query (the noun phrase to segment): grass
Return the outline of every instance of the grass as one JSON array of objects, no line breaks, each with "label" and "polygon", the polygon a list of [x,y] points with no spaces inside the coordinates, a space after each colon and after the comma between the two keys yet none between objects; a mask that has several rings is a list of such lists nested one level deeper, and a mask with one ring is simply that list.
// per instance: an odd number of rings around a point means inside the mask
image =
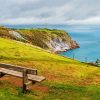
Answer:
[{"label": "grass", "polygon": [[81,87],[77,86],[65,85],[59,84],[55,84],[55,85],[51,87],[51,91],[49,93],[45,98],[44,96],[45,99],[43,100],[53,100],[57,99],[64,100],[99,100],[100,98],[99,93],[100,95],[100,89],[99,91],[100,88],[98,88],[95,86]]},{"label": "grass", "polygon": [[20,84],[19,86],[20,81],[19,79],[7,76],[7,77],[2,78],[2,79],[0,82],[0,100],[20,100],[18,99],[25,100],[100,100],[100,68],[98,67],[92,66],[88,64],[82,63],[78,61],[67,58],[62,57],[58,55],[49,53],[46,51],[42,49],[40,49],[34,46],[35,47],[26,46],[26,44],[18,42],[8,39],[0,38],[0,62],[8,63],[12,64],[19,65],[27,67],[36,68],[38,69],[38,74],[46,77],[46,80],[31,87],[31,91],[24,95],[21,92]]}]

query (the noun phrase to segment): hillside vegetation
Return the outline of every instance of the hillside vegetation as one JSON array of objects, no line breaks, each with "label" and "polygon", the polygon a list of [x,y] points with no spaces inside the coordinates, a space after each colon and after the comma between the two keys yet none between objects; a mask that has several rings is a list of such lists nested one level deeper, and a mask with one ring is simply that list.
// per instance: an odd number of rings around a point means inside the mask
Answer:
[{"label": "hillside vegetation", "polygon": [[35,46],[31,47],[30,45],[26,45],[25,43],[18,42],[14,40],[8,39],[0,38],[0,62],[8,63],[12,64],[17,65],[28,67],[35,68],[38,70],[38,74],[46,77],[46,80],[40,83],[38,83],[35,85],[29,87],[31,91],[30,91],[26,94],[22,94],[21,91],[21,80],[17,78],[9,76],[6,76],[0,80],[0,100],[100,100],[100,68],[98,67],[92,66],[88,64],[83,63],[67,58],[62,57],[58,55],[49,53],[42,49],[40,49]]},{"label": "hillside vegetation", "polygon": [[77,43],[74,41],[72,39],[67,32],[66,32],[62,30],[58,30],[44,29],[11,29],[3,27],[0,27],[0,37],[13,39],[18,41],[30,43],[33,45],[38,46],[44,49],[46,49],[52,52],[64,51],[75,48],[79,47]]},{"label": "hillside vegetation", "polygon": [[34,45],[38,46],[45,49],[49,49],[51,51],[56,51],[54,52],[59,51],[64,51],[75,48],[79,47],[77,43],[74,41],[72,39],[67,32],[66,32],[62,30],[58,30],[52,29],[54,30],[48,29],[19,29],[21,30],[16,30],[17,32],[21,34],[24,38]]},{"label": "hillside vegetation", "polygon": [[70,35],[69,37],[68,33],[66,33],[62,30],[57,30],[43,29],[19,29],[21,30],[17,30],[21,35],[22,33],[22,37],[23,35],[26,39],[27,37],[27,40],[31,42],[35,45],[39,46],[46,49],[47,47],[48,49],[48,45],[45,43],[55,38],[61,38],[62,36],[63,41],[66,41],[68,43],[72,41]]},{"label": "hillside vegetation", "polygon": [[0,26],[0,37],[8,38],[12,38],[9,34],[9,30],[11,29],[8,29],[2,26]]}]

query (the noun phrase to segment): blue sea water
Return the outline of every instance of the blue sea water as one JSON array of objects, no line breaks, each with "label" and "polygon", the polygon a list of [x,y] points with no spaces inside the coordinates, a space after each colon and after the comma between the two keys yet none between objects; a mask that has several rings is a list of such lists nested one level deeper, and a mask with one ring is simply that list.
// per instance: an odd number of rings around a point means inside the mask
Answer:
[{"label": "blue sea water", "polygon": [[81,47],[73,50],[70,50],[66,52],[62,52],[60,55],[66,56],[71,58],[75,57],[74,58],[78,60],[83,61],[87,60],[87,62],[92,62],[96,61],[97,57],[98,58],[100,59],[100,26],[86,25],[50,25],[47,24],[43,25],[6,25],[7,27],[14,28],[44,28],[55,29],[59,29],[64,30],[69,33],[69,34],[80,46]]}]

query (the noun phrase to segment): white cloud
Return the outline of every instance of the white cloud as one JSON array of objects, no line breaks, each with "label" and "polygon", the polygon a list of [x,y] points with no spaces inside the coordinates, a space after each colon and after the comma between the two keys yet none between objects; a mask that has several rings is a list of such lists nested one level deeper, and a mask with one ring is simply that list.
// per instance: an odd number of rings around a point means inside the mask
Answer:
[{"label": "white cloud", "polygon": [[0,0],[0,24],[28,24],[39,23],[60,24],[100,24],[100,0]]},{"label": "white cloud", "polygon": [[68,21],[67,20],[67,24],[82,24],[86,25],[84,24],[95,25],[100,25],[100,16],[96,16],[98,17],[91,17],[86,19],[76,20],[73,19]]}]

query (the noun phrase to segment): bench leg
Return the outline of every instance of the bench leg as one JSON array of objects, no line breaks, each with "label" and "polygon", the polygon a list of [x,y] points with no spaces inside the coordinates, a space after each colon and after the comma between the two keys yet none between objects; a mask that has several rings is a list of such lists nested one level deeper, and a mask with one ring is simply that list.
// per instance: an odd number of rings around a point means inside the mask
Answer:
[{"label": "bench leg", "polygon": [[37,81],[32,81],[32,84],[35,84],[36,82]]},{"label": "bench leg", "polygon": [[1,72],[0,73],[0,78],[4,76],[5,74]]},{"label": "bench leg", "polygon": [[25,68],[23,71],[23,91],[21,92],[26,93],[27,89],[27,87],[26,83],[28,82],[27,70]]},{"label": "bench leg", "polygon": [[23,85],[23,89],[22,92],[25,93],[26,93],[27,89],[27,87],[24,83]]}]

